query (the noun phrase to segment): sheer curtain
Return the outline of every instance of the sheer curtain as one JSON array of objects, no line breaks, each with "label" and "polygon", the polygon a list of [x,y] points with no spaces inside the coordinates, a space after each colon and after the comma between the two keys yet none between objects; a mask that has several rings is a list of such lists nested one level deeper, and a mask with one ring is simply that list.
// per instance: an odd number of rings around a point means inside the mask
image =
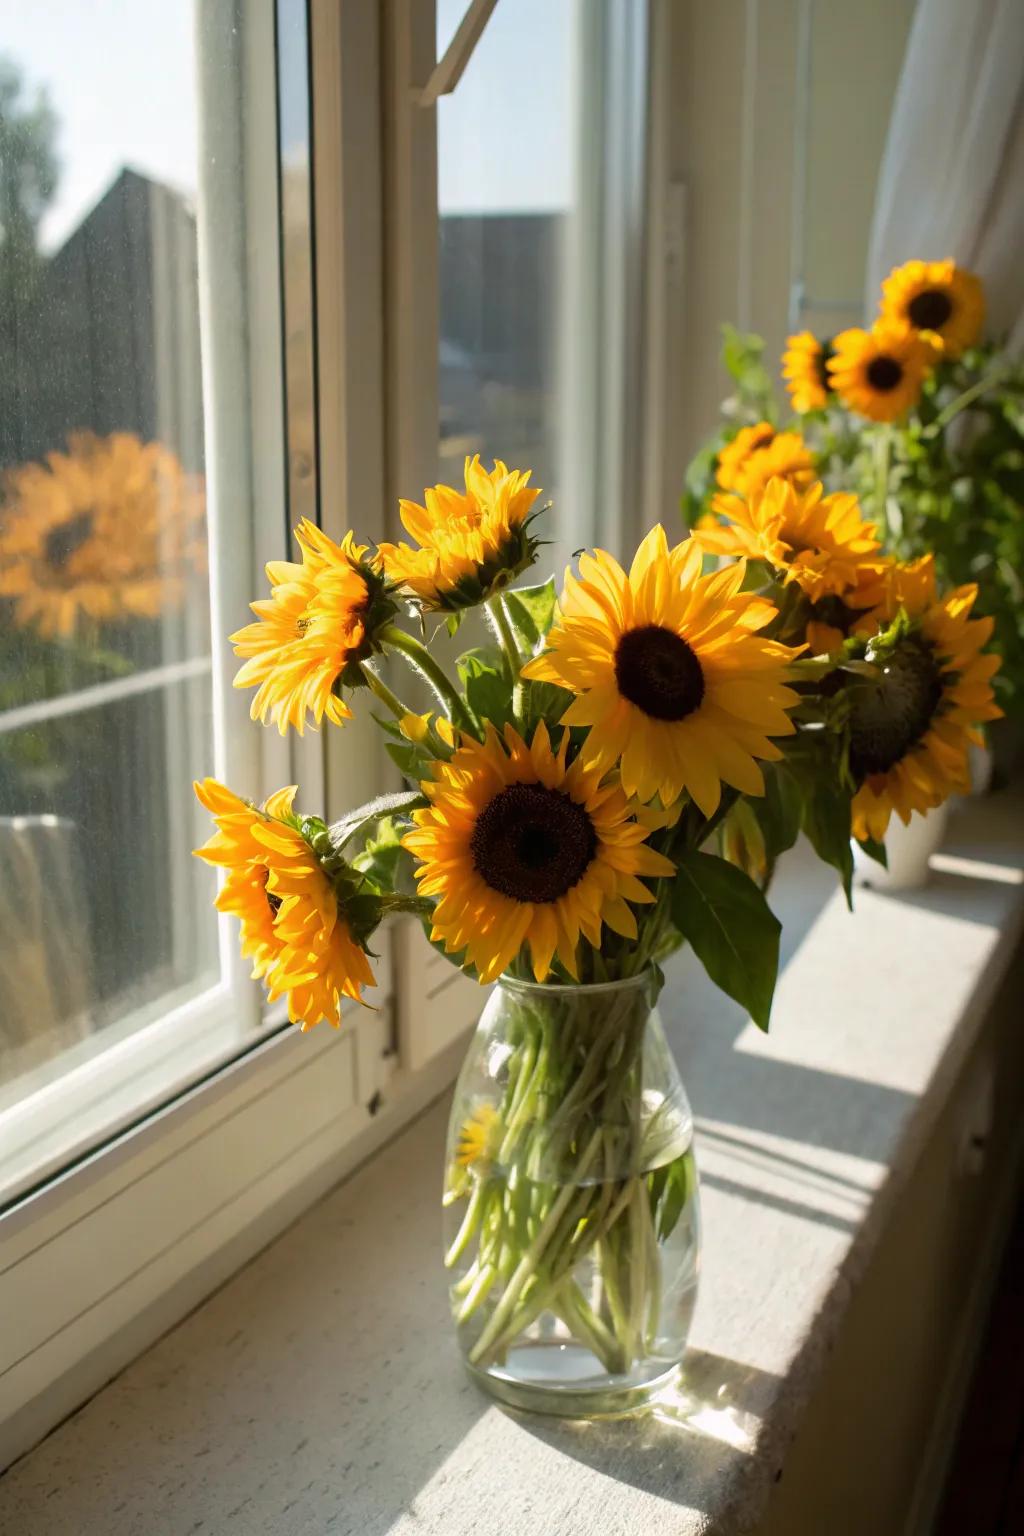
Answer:
[{"label": "sheer curtain", "polygon": [[1024,345],[1024,0],[918,0],[882,161],[867,264],[867,309],[876,308],[878,285],[894,265],[911,258],[938,259],[951,256],[984,278],[992,332],[1009,334],[1016,349]]}]

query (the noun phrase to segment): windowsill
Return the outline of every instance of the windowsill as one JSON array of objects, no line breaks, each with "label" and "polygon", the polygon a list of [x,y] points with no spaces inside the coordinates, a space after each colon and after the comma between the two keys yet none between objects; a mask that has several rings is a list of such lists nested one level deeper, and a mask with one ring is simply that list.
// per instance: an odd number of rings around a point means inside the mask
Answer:
[{"label": "windowsill", "polygon": [[440,1262],[438,1194],[447,1099],[438,1103],[11,1471],[0,1488],[0,1526],[32,1536],[59,1529],[121,1533],[159,1527],[173,1501],[175,1530],[299,1533],[422,1533],[642,1531],[645,1536],[750,1528],[762,1515],[876,1250],[891,1227],[894,1208],[950,1104],[1018,943],[1024,911],[1024,818],[1019,797],[1007,794],[959,808],[939,872],[927,890],[894,898],[860,891],[852,920],[831,888],[830,874],[796,855],[775,893],[788,953],[770,1037],[763,1037],[685,960],[675,965],[662,1010],[697,1117],[705,1222],[705,1265],[687,1369],[687,1386],[646,1420],[583,1426],[505,1415],[464,1379],[452,1348]]}]

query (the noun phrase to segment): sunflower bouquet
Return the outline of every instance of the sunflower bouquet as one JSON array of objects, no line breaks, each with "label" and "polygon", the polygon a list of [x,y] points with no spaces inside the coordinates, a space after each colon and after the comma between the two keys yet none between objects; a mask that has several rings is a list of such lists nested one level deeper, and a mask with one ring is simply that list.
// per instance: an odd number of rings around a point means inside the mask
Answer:
[{"label": "sunflower bouquet", "polygon": [[[878,315],[870,328],[850,328],[829,339],[805,331],[788,338],[780,371],[794,416],[781,423],[760,339],[728,331],[724,357],[737,388],[727,405],[722,429],[691,464],[683,508],[691,527],[718,522],[725,493],[756,499],[772,476],[782,476],[798,491],[819,480],[830,493],[851,493],[871,523],[879,555],[888,563],[932,571],[937,590],[970,587],[977,617],[992,619],[994,649],[1003,661],[996,683],[1001,707],[1019,719],[1024,709],[1024,516],[1024,367],[995,339],[984,340],[985,294],[979,278],[952,261],[910,261],[895,269],[883,284]],[[855,612],[855,621],[832,601],[838,622],[828,626],[842,636],[868,627],[874,583],[867,560],[860,589],[848,586],[829,595]]]},{"label": "sunflower bouquet", "polygon": [[[984,634],[964,596],[938,601],[927,570],[893,584],[853,499],[775,475],[752,501],[730,500],[730,523],[672,545],[659,525],[644,538],[627,569],[603,549],[581,555],[562,586],[522,581],[540,549],[530,474],[469,459],[463,489],[437,485],[400,512],[413,544],[336,542],[307,521],[296,531],[301,560],[268,564],[270,596],[253,604],[256,620],[231,637],[243,664],[236,685],[255,689],[252,716],[285,731],[347,722],[359,697],[368,702],[406,786],[333,822],[297,810],[292,787],[255,806],[209,778],[196,788],[217,829],[198,854],[224,871],[217,907],[240,918],[243,954],[300,1027],[339,1023],[341,1005],[374,986],[372,935],[390,917],[421,919],[431,942],[468,975],[494,986],[456,1093],[444,1194],[453,1311],[469,1366],[517,1402],[561,1361],[576,1387],[643,1391],[680,1359],[696,1285],[697,1199],[690,1112],[653,1009],[666,959],[684,943],[759,1025],[767,1027],[778,960],[779,925],[763,894],[775,861],[803,829],[846,879],[854,778],[891,749],[890,725],[855,688],[892,670],[901,727],[937,713],[930,750],[944,772],[958,748],[962,716],[987,708],[989,666],[977,656]],[[832,599],[855,590],[874,627],[814,658],[806,618],[823,627]],[[455,631],[477,611],[489,628],[448,668],[434,637]],[[431,691],[429,710],[402,697],[411,685]],[[708,550],[740,556],[717,570]],[[863,804],[865,837],[882,831]]]}]

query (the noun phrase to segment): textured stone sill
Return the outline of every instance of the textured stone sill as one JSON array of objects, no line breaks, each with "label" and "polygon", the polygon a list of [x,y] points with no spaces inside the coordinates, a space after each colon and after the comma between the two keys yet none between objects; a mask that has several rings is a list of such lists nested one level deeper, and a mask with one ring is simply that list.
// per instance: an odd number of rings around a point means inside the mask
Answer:
[{"label": "textured stone sill", "polygon": [[895,898],[862,891],[851,919],[826,873],[798,852],[782,873],[774,899],[785,921],[786,959],[771,1036],[763,1037],[685,961],[674,967],[662,1008],[697,1118],[705,1216],[705,1267],[684,1385],[643,1420],[581,1426],[508,1415],[489,1403],[462,1375],[451,1344],[438,1251],[438,1190],[447,1103],[436,1106],[46,1440],[0,1482],[0,1529],[23,1536],[177,1533],[376,1536],[511,1536],[663,1536],[746,1529],[757,1520],[894,1197],[938,1118],[1019,938],[1024,914],[1024,817],[1020,798],[1004,794],[958,809],[939,871],[928,890]]}]

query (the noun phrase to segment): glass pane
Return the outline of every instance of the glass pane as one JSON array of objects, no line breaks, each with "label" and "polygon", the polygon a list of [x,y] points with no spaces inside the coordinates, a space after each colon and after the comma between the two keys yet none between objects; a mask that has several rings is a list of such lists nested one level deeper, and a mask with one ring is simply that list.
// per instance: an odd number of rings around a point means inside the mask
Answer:
[{"label": "glass pane", "polygon": [[[534,468],[536,482],[553,495],[559,470],[558,417],[562,270],[567,218],[574,203],[575,145],[572,81],[577,40],[577,6],[570,0],[520,0],[496,9],[455,92],[440,99],[438,110],[440,340],[439,379],[441,478],[459,484],[466,452]],[[437,45],[440,58],[467,7],[464,0],[437,0]]]},{"label": "glass pane", "polygon": [[[199,1009],[221,982],[213,874],[189,853],[208,832],[190,787],[215,761],[203,386],[210,318],[201,321],[198,222],[204,161],[224,147],[202,142],[243,96],[235,6],[188,0],[107,0],[101,12],[72,0],[48,4],[7,8],[0,70],[0,552],[0,1110],[8,1109],[174,1010]],[[236,208],[217,209],[220,220],[242,219],[241,177]],[[213,79],[218,106],[202,110]],[[272,104],[273,79],[261,82]]]}]

